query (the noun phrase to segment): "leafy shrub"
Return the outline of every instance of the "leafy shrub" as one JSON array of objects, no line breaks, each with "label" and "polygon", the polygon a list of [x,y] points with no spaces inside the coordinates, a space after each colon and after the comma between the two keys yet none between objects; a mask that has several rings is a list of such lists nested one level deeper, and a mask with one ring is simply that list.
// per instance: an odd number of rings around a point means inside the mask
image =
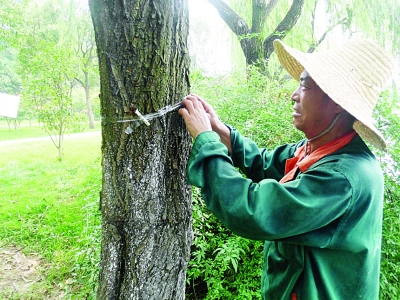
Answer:
[{"label": "leafy shrub", "polygon": [[194,239],[192,249],[192,258],[189,264],[187,275],[187,299],[260,299],[259,289],[262,266],[262,242],[249,240],[236,236],[220,223],[218,219],[209,212],[201,198],[199,189],[193,188],[193,225]]},{"label": "leafy shrub", "polygon": [[398,182],[386,176],[385,185],[384,220],[383,221],[382,248],[381,270],[380,289],[380,299],[390,300],[391,299],[400,299],[400,216],[400,192]]},{"label": "leafy shrub", "polygon": [[400,134],[399,130],[400,124],[400,105],[398,99],[398,93],[396,89],[392,89],[382,93],[375,114],[375,118],[378,122],[377,126],[384,135],[388,145],[388,154],[381,153],[380,161],[385,174],[385,191],[384,212],[382,242],[381,277],[380,284],[380,300],[400,299],[400,200],[399,176],[400,172]]}]

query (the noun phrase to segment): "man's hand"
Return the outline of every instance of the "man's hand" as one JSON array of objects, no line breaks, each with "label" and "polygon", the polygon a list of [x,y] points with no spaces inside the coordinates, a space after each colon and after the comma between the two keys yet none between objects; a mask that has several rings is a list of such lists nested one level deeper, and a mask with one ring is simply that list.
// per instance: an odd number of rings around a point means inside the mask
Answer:
[{"label": "man's hand", "polygon": [[[195,138],[201,133],[207,131],[212,131],[211,121],[210,123],[210,117],[205,108],[203,104],[204,100],[200,99],[200,97],[190,94],[192,95],[187,96],[185,100],[182,101],[182,105],[184,108],[179,109],[178,113],[183,117],[187,128],[191,136]],[[212,108],[207,104],[209,109],[213,112]]]},{"label": "man's hand", "polygon": [[196,95],[190,94],[186,99],[182,101],[182,105],[186,107],[179,110],[179,113],[184,119],[189,132],[193,138],[196,138],[201,132],[213,130],[219,135],[222,143],[226,145],[229,153],[232,153],[231,143],[230,136],[230,130],[220,120],[218,116],[210,104],[200,97]]}]

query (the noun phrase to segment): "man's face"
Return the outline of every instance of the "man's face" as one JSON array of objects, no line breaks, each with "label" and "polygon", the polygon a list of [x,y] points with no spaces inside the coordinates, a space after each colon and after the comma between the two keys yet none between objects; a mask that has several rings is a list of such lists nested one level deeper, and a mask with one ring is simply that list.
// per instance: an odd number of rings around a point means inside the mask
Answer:
[{"label": "man's face", "polygon": [[307,71],[303,71],[300,77],[300,85],[292,94],[291,99],[294,101],[293,123],[296,128],[304,132],[304,133],[308,139],[318,135],[328,127],[336,116],[334,109],[336,105],[321,89],[310,76]]}]

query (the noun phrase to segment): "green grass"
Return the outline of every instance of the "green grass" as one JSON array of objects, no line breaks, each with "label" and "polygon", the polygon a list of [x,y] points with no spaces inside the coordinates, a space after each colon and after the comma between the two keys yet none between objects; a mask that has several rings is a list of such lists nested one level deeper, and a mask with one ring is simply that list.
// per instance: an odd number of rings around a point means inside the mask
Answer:
[{"label": "green grass", "polygon": [[[65,299],[80,299],[82,294],[93,299],[98,268],[100,241],[100,214],[98,210],[98,199],[101,186],[100,146],[102,137],[98,135],[65,139],[63,160],[58,162],[58,152],[50,140],[4,145],[0,146],[0,246],[17,245],[27,253],[34,252],[40,254],[45,260],[46,267],[42,270],[44,281],[31,286],[36,299],[63,291]],[[4,128],[0,128],[0,137],[4,136]],[[0,299],[9,297],[0,293]]]},{"label": "green grass", "polygon": [[36,122],[32,122],[32,125],[27,121],[23,121],[17,129],[14,128],[13,124],[10,124],[10,128],[6,121],[0,121],[0,141],[9,140],[13,140],[26,138],[47,136],[47,134],[41,126]]},{"label": "green grass", "polygon": [[[0,120],[0,141],[10,140],[14,140],[27,138],[42,137],[47,137],[48,135],[40,124],[36,121],[28,122],[30,121],[22,121],[16,129],[12,122],[9,127],[8,123],[4,120]],[[86,128],[84,132],[92,132],[100,130],[100,122],[95,123],[96,129],[90,129]]]}]

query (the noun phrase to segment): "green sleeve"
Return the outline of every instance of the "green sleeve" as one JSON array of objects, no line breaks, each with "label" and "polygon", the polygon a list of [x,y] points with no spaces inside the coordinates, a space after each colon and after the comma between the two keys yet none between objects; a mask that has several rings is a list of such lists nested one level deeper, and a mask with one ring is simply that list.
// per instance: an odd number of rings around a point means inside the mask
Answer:
[{"label": "green sleeve", "polygon": [[274,179],[279,181],[284,175],[286,159],[293,157],[296,150],[304,141],[297,144],[291,144],[278,147],[273,151],[269,151],[266,149],[260,148],[251,140],[245,137],[241,136],[237,130],[231,128],[231,135],[232,151],[231,156],[234,166],[238,167],[246,176],[256,182],[258,182],[266,178]]},{"label": "green sleeve", "polygon": [[201,188],[203,198],[209,209],[229,228],[237,234],[250,239],[269,240],[286,239],[286,241],[307,244],[308,242],[326,244],[329,239],[329,230],[324,230],[326,237],[322,234],[317,241],[312,239],[313,232],[337,219],[348,207],[351,196],[351,186],[345,177],[336,171],[329,168],[319,168],[302,175],[299,179],[281,185],[275,179],[264,179],[258,182],[243,177],[235,168],[226,148],[219,140],[219,136],[213,132],[206,132],[199,135],[194,144],[188,163],[188,183]]}]

